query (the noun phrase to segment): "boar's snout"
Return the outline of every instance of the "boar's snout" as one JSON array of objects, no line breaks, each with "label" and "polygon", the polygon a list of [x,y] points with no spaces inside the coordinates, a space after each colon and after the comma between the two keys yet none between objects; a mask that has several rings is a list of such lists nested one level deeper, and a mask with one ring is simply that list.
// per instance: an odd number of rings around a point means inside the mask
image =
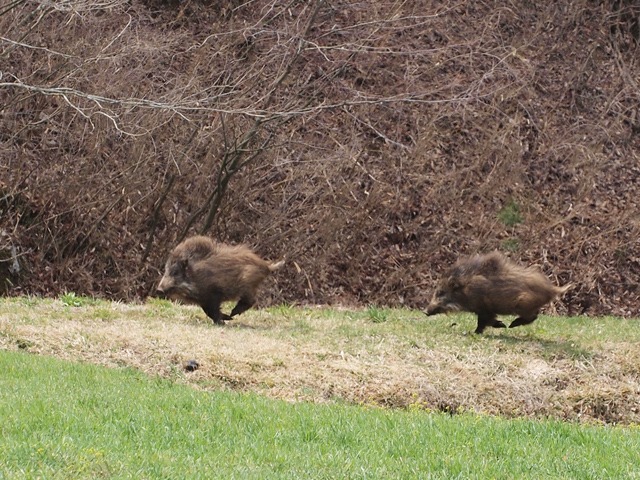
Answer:
[{"label": "boar's snout", "polygon": [[166,297],[172,287],[172,283],[171,279],[164,276],[161,280],[156,289],[156,294],[160,297]]},{"label": "boar's snout", "polygon": [[444,313],[444,308],[440,305],[429,305],[426,309],[425,314],[428,316],[436,315],[437,314]]}]

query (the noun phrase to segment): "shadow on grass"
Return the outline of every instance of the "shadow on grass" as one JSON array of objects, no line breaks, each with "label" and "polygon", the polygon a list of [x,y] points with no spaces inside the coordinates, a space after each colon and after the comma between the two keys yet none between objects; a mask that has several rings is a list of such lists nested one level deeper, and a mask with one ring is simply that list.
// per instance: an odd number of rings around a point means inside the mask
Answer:
[{"label": "shadow on grass", "polygon": [[539,347],[543,352],[544,356],[559,358],[568,358],[576,360],[592,359],[595,355],[595,352],[586,349],[580,346],[576,341],[566,340],[556,340],[537,337],[534,333],[529,333],[525,336],[508,336],[506,330],[504,335],[498,335],[484,336],[483,338],[491,341],[498,342],[508,347],[527,346]]},{"label": "shadow on grass", "polygon": [[266,330],[274,328],[269,325],[262,325],[264,324],[257,325],[244,323],[242,320],[229,320],[231,321],[226,321],[224,326],[220,327],[225,329],[254,330]]},{"label": "shadow on grass", "polygon": [[216,330],[218,329],[223,330],[229,329],[244,330],[265,330],[273,327],[266,325],[255,325],[246,323],[241,320],[227,320],[222,324],[217,324],[207,318],[196,318],[194,319],[189,319],[186,324],[194,326],[202,326],[209,327]]}]

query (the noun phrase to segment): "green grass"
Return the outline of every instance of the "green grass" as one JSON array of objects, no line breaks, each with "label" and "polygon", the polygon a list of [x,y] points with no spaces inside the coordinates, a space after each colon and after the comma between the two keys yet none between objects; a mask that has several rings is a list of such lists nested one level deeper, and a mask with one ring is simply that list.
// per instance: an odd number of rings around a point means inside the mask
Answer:
[{"label": "green grass", "polygon": [[92,298],[75,294],[75,292],[67,292],[60,295],[59,299],[64,305],[72,307],[80,307],[90,305],[94,305],[98,303],[98,301]]},{"label": "green grass", "polygon": [[516,238],[506,238],[508,239],[504,239],[501,243],[501,246],[504,251],[511,252],[516,252],[519,250],[520,246],[519,240]]},{"label": "green grass", "polygon": [[[635,319],[543,316],[531,326],[472,334],[476,319],[470,314],[428,317],[415,310],[371,306],[362,309],[302,308],[285,305],[250,310],[224,327],[214,326],[199,309],[154,299],[145,304],[128,304],[70,296],[56,299],[0,298],[0,480],[30,478],[491,478],[640,478],[636,458],[640,445],[637,406],[640,365],[640,323]],[[201,364],[197,372],[186,373],[181,366],[190,358]],[[282,398],[314,402],[285,403]]]},{"label": "green grass", "polygon": [[111,369],[17,352],[2,351],[0,360],[0,479],[90,479],[98,478],[119,479],[269,479],[274,478],[351,479],[439,478],[443,479],[528,478],[623,479],[640,478],[640,429],[569,424],[556,421],[510,420],[466,414],[452,416],[419,410],[397,411],[335,404],[318,405],[270,400],[256,395],[225,392],[202,392],[158,378],[149,377],[130,369]]},{"label": "green grass", "polygon": [[520,210],[520,206],[513,200],[509,200],[509,202],[505,204],[498,214],[498,218],[505,226],[509,227],[513,227],[525,221],[522,215]]},{"label": "green grass", "polygon": [[380,323],[388,321],[390,310],[388,309],[380,308],[373,305],[370,305],[367,309],[367,313],[369,320],[375,323]]},{"label": "green grass", "polygon": [[[496,348],[502,350],[514,346],[521,350],[540,350],[547,356],[560,355],[569,358],[587,357],[604,345],[622,342],[640,344],[640,322],[636,319],[623,319],[615,317],[564,317],[541,315],[539,319],[531,325],[514,329],[487,329],[483,335],[470,334],[476,328],[477,316],[469,313],[460,313],[427,317],[421,312],[405,309],[387,309],[370,306],[361,310],[337,310],[329,308],[299,308],[287,318],[294,319],[294,324],[303,326],[305,337],[331,348],[344,348],[345,344],[353,343],[355,347],[371,347],[379,344],[381,339],[399,344],[416,345],[422,348],[436,348],[444,346],[462,351],[473,349],[490,353]],[[279,328],[283,322],[276,320],[272,329],[265,331],[265,335],[281,338],[297,330]],[[278,316],[279,306],[264,310]],[[507,324],[515,317],[504,317]],[[331,332],[327,332],[327,324],[333,325]]]}]

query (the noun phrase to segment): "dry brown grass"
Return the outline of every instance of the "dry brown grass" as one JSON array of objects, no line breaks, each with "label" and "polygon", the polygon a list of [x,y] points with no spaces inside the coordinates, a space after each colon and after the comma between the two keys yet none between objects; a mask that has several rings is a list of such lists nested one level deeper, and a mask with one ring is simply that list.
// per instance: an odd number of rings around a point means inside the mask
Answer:
[{"label": "dry brown grass", "polygon": [[[427,318],[415,311],[276,308],[250,311],[223,327],[213,326],[198,308],[172,305],[166,302],[137,305],[101,302],[83,307],[66,307],[59,301],[16,300],[3,300],[0,318],[0,347],[115,367],[127,366],[201,388],[248,391],[293,401],[336,401],[392,407],[426,408],[452,412],[468,410],[494,415],[548,417],[584,421],[631,423],[640,422],[640,329],[636,320],[545,317],[530,327],[511,330],[492,331],[482,336],[469,334],[475,321],[469,316]],[[192,358],[201,365],[195,372],[186,372],[182,366]]]}]

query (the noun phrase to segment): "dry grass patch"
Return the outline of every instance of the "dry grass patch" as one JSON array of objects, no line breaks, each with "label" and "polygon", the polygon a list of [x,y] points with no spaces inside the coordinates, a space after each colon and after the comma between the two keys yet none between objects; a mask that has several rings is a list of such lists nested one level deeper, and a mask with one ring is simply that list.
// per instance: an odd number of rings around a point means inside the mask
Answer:
[{"label": "dry grass patch", "polygon": [[[317,402],[336,401],[394,407],[436,409],[454,413],[465,409],[495,415],[548,417],[585,421],[636,423],[640,422],[640,327],[635,320],[545,317],[530,327],[511,330],[494,330],[483,336],[469,334],[475,324],[471,316],[425,318],[420,312],[404,310],[351,310],[279,307],[265,310],[252,310],[223,327],[213,326],[199,309],[156,300],[144,305],[98,302],[69,307],[59,300],[2,299],[0,319],[0,349],[17,349],[108,366],[127,366],[201,388],[252,391],[276,398]],[[184,364],[193,358],[200,366],[193,372],[184,371]]]}]

